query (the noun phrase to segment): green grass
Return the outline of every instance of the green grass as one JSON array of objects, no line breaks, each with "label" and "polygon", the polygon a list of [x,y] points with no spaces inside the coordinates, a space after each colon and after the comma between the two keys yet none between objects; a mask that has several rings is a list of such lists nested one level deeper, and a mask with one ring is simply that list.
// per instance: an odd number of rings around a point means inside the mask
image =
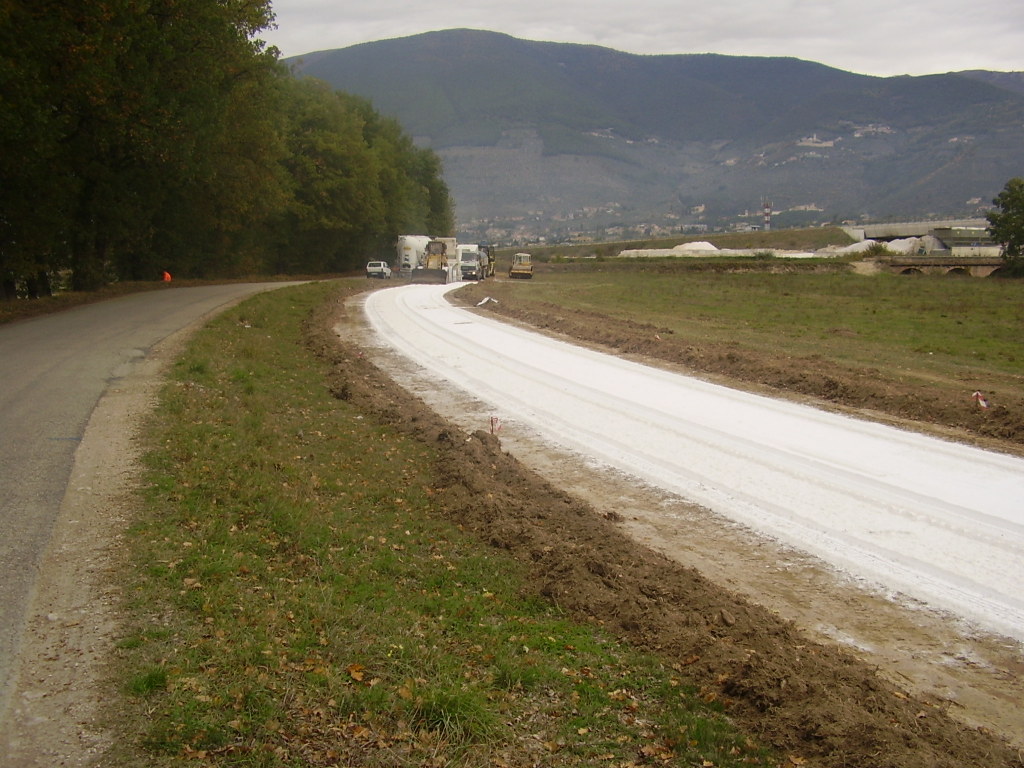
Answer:
[{"label": "green grass", "polygon": [[723,717],[717,704],[688,689],[661,660],[639,653],[590,626],[570,622],[553,606],[527,596],[527,569],[470,537],[440,515],[432,497],[434,456],[429,448],[377,423],[327,390],[324,366],[303,346],[302,324],[334,289],[326,283],[264,293],[222,314],[198,335],[175,367],[147,431],[142,510],[127,539],[132,567],[120,576],[129,586],[131,621],[119,645],[119,670],[130,708],[125,738],[107,757],[106,765],[345,766],[623,765],[643,761],[666,765],[777,765]]},{"label": "green grass", "polygon": [[812,228],[786,229],[737,233],[709,233],[698,235],[683,235],[627,241],[506,248],[499,251],[499,256],[509,259],[514,252],[526,250],[532,254],[535,261],[543,262],[582,258],[612,259],[623,249],[652,249],[671,248],[685,242],[707,241],[721,249],[754,249],[766,252],[782,250],[815,251],[830,245],[844,246],[853,243],[853,239],[839,227],[814,227]]},{"label": "green grass", "polygon": [[692,269],[661,272],[652,264],[633,265],[633,269],[608,271],[596,264],[585,270],[543,272],[528,284],[508,284],[509,297],[519,303],[546,302],[567,310],[577,308],[616,317],[638,320],[671,329],[679,338],[775,351],[779,355],[819,355],[860,367],[919,370],[923,374],[957,378],[1024,375],[1024,282],[1013,280],[888,275],[860,276],[839,272],[757,270],[732,272]]}]

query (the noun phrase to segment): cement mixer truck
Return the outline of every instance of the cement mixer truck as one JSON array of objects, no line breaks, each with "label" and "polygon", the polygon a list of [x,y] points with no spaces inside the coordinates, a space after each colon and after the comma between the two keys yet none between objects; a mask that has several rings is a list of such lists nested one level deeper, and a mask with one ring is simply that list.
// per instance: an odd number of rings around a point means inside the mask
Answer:
[{"label": "cement mixer truck", "polygon": [[420,264],[424,257],[426,245],[430,242],[431,237],[423,235],[402,235],[398,237],[396,248],[398,268],[401,276],[408,278],[411,274],[412,270]]}]

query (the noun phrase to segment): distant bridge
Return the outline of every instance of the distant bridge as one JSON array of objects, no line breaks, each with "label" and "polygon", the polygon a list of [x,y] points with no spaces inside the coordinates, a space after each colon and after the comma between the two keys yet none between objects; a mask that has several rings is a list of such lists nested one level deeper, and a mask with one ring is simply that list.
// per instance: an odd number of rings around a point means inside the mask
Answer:
[{"label": "distant bridge", "polygon": [[922,244],[914,253],[895,253],[862,262],[859,267],[864,271],[885,272],[897,274],[940,274],[985,277],[991,276],[1004,268],[1000,246],[992,241],[987,229],[988,223],[985,219],[961,219],[957,220],[874,224],[855,228],[848,227],[844,230],[857,240],[871,239],[881,243],[910,238],[919,238]]},{"label": "distant bridge", "polygon": [[844,231],[857,241],[868,239],[879,241],[889,241],[897,239],[931,235],[937,230],[987,230],[988,222],[985,218],[964,218],[956,219],[910,222],[866,224],[858,226],[843,226]]},{"label": "distant bridge", "polygon": [[[862,262],[862,267],[869,267],[868,271],[885,272],[896,274],[943,274],[955,276],[989,277],[1006,267],[1001,257],[983,256],[958,256],[933,254],[915,255],[905,255],[899,254],[891,257],[878,258],[870,262]],[[874,265],[872,270],[868,265]]]}]

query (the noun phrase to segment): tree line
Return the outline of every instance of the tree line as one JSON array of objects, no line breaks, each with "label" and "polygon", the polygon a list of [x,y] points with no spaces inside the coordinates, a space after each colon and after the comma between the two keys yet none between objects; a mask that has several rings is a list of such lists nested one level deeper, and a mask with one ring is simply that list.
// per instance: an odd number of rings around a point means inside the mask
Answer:
[{"label": "tree line", "polygon": [[274,21],[270,0],[0,0],[0,298],[11,296],[17,286],[31,294],[45,293],[58,275],[74,290],[91,290],[113,281],[158,279],[165,270],[177,276],[199,278],[275,274],[319,274],[350,270],[391,248],[400,231],[451,235],[455,216],[438,156],[414,145],[395,120],[379,115],[366,100],[336,91],[320,81],[293,78],[274,49],[258,38]]}]

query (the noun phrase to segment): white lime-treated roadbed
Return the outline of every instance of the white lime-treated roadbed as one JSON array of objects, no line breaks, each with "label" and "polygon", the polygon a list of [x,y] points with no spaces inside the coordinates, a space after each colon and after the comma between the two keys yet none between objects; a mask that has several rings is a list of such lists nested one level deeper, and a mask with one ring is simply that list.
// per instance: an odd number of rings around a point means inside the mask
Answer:
[{"label": "white lime-treated roadbed", "polygon": [[865,582],[958,615],[981,628],[1024,640],[1024,460],[788,402],[738,391],[575,346],[452,306],[444,297],[455,285],[405,285],[371,293],[365,304],[366,316],[380,340],[437,378],[490,404],[496,417],[506,424],[524,424],[555,444],[705,506],[715,512],[815,556]]}]

